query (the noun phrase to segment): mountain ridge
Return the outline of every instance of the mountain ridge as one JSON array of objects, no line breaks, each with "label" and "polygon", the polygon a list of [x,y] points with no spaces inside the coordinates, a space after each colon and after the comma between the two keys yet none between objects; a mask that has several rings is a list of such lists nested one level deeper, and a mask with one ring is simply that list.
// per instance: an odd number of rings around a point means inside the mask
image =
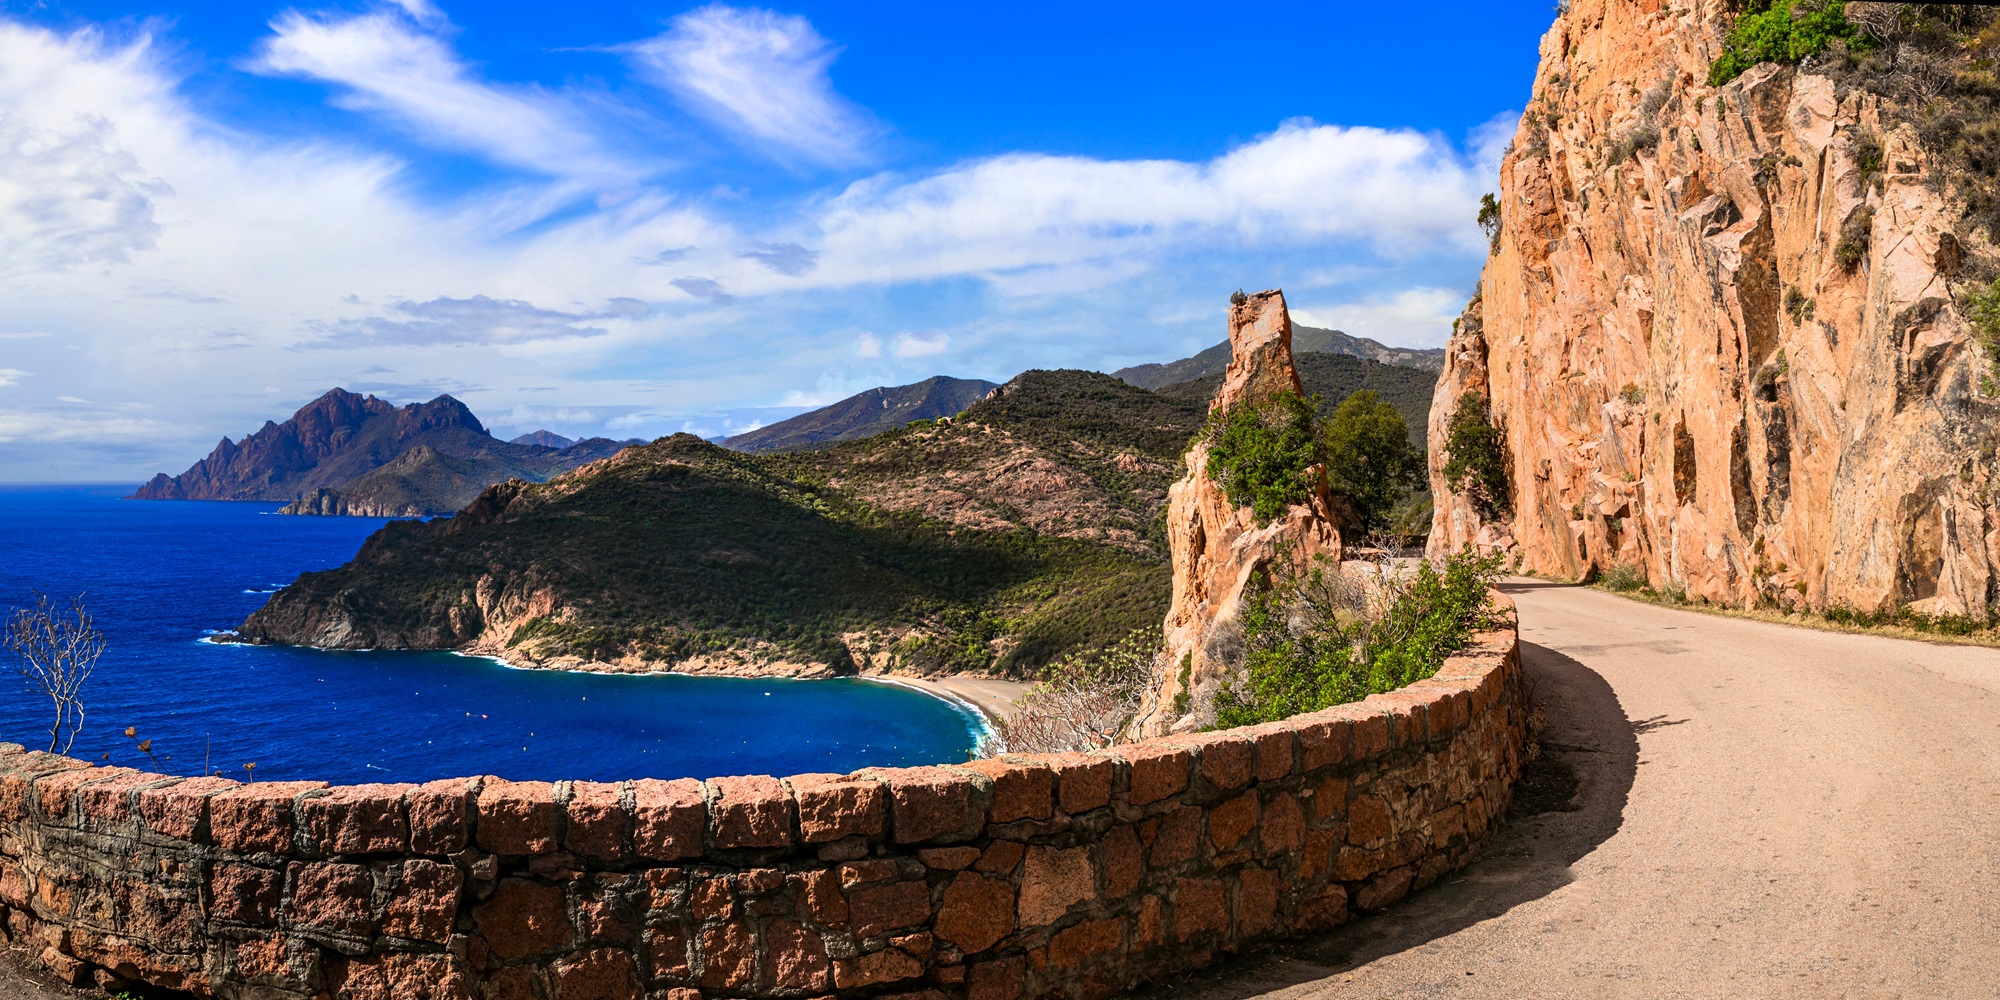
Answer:
[{"label": "mountain ridge", "polygon": [[864,438],[903,426],[913,420],[953,416],[999,386],[995,382],[938,375],[916,383],[891,387],[877,387],[820,408],[758,429],[729,437],[719,443],[734,450],[758,453],[817,447]]},{"label": "mountain ridge", "polygon": [[[1444,365],[1444,350],[1393,347],[1368,338],[1356,337],[1337,330],[1295,326],[1293,348],[1294,355],[1325,354],[1346,355],[1370,359],[1380,363],[1440,372]],[[1225,340],[1190,357],[1171,362],[1130,366],[1111,373],[1115,377],[1143,388],[1154,389],[1209,376],[1220,378],[1230,360],[1230,344]]]}]

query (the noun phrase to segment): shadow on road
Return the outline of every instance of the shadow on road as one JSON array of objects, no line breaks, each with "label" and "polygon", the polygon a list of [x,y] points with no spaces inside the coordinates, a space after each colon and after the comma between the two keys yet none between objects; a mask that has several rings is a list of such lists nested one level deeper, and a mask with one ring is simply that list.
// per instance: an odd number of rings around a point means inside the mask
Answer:
[{"label": "shadow on road", "polygon": [[1256,955],[1233,960],[1180,980],[1152,985],[1134,996],[1199,1000],[1238,1000],[1337,975],[1388,955],[1417,948],[1548,894],[1571,881],[1570,867],[1618,831],[1637,768],[1639,731],[1686,720],[1648,719],[1636,724],[1627,717],[1611,687],[1592,669],[1561,653],[1524,641],[1520,646],[1533,709],[1542,726],[1537,741],[1541,750],[1525,769],[1505,823],[1487,841],[1476,860],[1461,872],[1381,913],[1358,917],[1330,934],[1283,943]]}]

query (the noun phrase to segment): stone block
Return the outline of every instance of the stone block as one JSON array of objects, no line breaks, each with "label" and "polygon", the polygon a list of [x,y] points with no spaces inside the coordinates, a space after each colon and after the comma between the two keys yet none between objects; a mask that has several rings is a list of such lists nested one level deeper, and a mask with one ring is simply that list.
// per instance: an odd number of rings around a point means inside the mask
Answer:
[{"label": "stone block", "polygon": [[278,871],[235,862],[221,861],[212,866],[209,879],[210,913],[215,920],[261,927],[276,927],[284,894],[283,874]]},{"label": "stone block", "polygon": [[1205,878],[1183,878],[1176,882],[1172,924],[1175,939],[1184,942],[1201,935],[1227,932],[1229,919],[1225,886],[1219,879]]},{"label": "stone block", "polygon": [[1148,861],[1153,868],[1168,868],[1192,861],[1198,854],[1202,832],[1203,811],[1195,807],[1183,806],[1159,817],[1148,847]]},{"label": "stone block", "polygon": [[739,920],[704,928],[700,934],[702,965],[701,985],[707,989],[746,992],[753,989],[758,968],[756,935],[754,927],[746,921]]},{"label": "stone block", "polygon": [[573,930],[567,917],[565,896],[560,888],[524,879],[510,878],[501,881],[492,894],[474,910],[474,923],[494,956],[507,961],[515,961],[537,957],[568,948],[574,940]]},{"label": "stone block", "polygon": [[818,933],[797,921],[778,919],[767,924],[764,930],[764,948],[762,986],[765,991],[806,991],[810,993],[826,992],[832,985],[831,963],[823,940]]},{"label": "stone block", "polygon": [[959,871],[969,867],[979,860],[983,853],[978,847],[944,847],[916,851],[919,861],[929,868],[944,871]]},{"label": "stone block", "polygon": [[1115,901],[1129,897],[1138,891],[1142,881],[1144,867],[1141,847],[1137,832],[1132,825],[1121,825],[1108,830],[1100,841],[1098,849],[1103,889],[1107,901]]},{"label": "stone block", "polygon": [[1304,845],[1305,831],[1304,810],[1296,797],[1288,792],[1281,792],[1272,796],[1265,802],[1260,827],[1260,838],[1264,851],[1273,854],[1299,850]]},{"label": "stone block", "polygon": [[1353,715],[1340,708],[1307,715],[1303,720],[1296,720],[1301,768],[1306,774],[1348,760],[1353,752]]},{"label": "stone block", "polygon": [[777,779],[769,776],[740,776],[711,779],[707,784],[710,825],[714,845],[720,849],[783,848],[792,846],[792,801],[790,795]]},{"label": "stone block", "polygon": [[887,827],[888,797],[883,785],[875,781],[832,774],[803,774],[784,779],[796,803],[802,840],[809,844],[832,843],[852,836],[873,837],[883,834]]},{"label": "stone block", "polygon": [[1077,753],[1035,754],[1009,758],[1039,763],[1049,768],[1055,780],[1058,809],[1065,813],[1076,815],[1109,806],[1113,792],[1117,770],[1117,759],[1106,755]]},{"label": "stone block", "polygon": [[931,841],[952,841],[968,839],[979,832],[984,818],[984,796],[972,775],[942,767],[870,769],[859,774],[882,782],[888,790],[893,841],[904,844]]},{"label": "stone block", "polygon": [[91,767],[58,772],[38,778],[33,783],[34,797],[39,815],[45,820],[80,820],[74,807],[74,800],[78,789],[87,784],[112,780],[140,774],[131,768]]},{"label": "stone block", "polygon": [[1225,793],[1243,788],[1250,783],[1254,772],[1255,740],[1240,731],[1233,730],[1176,737],[1163,742],[1189,750],[1195,755],[1196,771],[1214,790]]},{"label": "stone block", "polygon": [[477,787],[477,779],[459,778],[424,783],[406,794],[406,807],[412,853],[441,856],[462,851],[469,843],[470,819],[473,813],[473,800]]},{"label": "stone block", "polygon": [[565,849],[583,857],[608,861],[624,860],[626,851],[625,844],[630,830],[630,819],[621,801],[621,790],[619,785],[580,781],[574,783],[566,807],[567,822],[564,837]]},{"label": "stone block", "polygon": [[1241,870],[1239,876],[1239,911],[1237,933],[1238,939],[1261,937],[1270,933],[1275,926],[1281,886],[1278,876],[1267,869],[1251,866]]},{"label": "stone block", "polygon": [[1018,926],[1025,931],[1047,926],[1058,921],[1074,907],[1095,897],[1096,891],[1094,868],[1087,847],[1060,848],[1045,846],[1030,846],[1023,865],[1018,903]]},{"label": "stone block", "polygon": [[674,984],[687,982],[691,972],[689,940],[684,930],[676,925],[665,928],[650,930],[645,934],[645,952],[648,972],[654,982]]},{"label": "stone block", "polygon": [[835,963],[835,984],[843,991],[912,979],[921,976],[924,970],[923,964],[915,958],[900,950],[890,948]]},{"label": "stone block", "polygon": [[143,788],[138,793],[139,813],[147,828],[159,835],[176,840],[192,842],[207,835],[209,797],[216,793],[241,786],[234,780],[212,777],[201,777],[184,780],[172,785]]},{"label": "stone block", "polygon": [[552,970],[558,1000],[630,1000],[640,995],[634,959],[629,951],[616,948],[597,948],[564,958],[554,963]]},{"label": "stone block", "polygon": [[1017,841],[995,840],[990,843],[974,866],[978,871],[994,874],[1002,874],[1011,873],[1020,862],[1025,852],[1025,845]]},{"label": "stone block", "polygon": [[91,766],[82,761],[38,751],[32,753],[8,755],[0,769],[0,818],[10,822],[17,822],[27,817],[32,803],[32,787],[36,777],[61,771],[87,769]]},{"label": "stone block", "polygon": [[1244,728],[1238,731],[1254,742],[1254,775],[1258,781],[1277,781],[1289,776],[1298,764],[1297,754],[1298,730],[1292,722],[1279,722]]},{"label": "stone block", "polygon": [[294,849],[294,801],[300,794],[328,787],[325,782],[256,782],[217,792],[208,798],[210,837],[214,844],[224,850],[243,854],[263,852],[290,854]]},{"label": "stone block", "polygon": [[919,926],[929,922],[931,914],[931,897],[927,883],[920,881],[907,881],[852,889],[847,894],[850,928],[857,937],[868,937],[887,931]]},{"label": "stone block", "polygon": [[320,855],[343,855],[404,852],[408,849],[409,829],[404,812],[404,796],[417,787],[409,784],[366,784],[331,788],[322,793],[307,793],[296,802],[300,828]]},{"label": "stone block", "polygon": [[672,861],[701,856],[704,848],[704,837],[707,825],[707,810],[701,782],[689,779],[666,781],[643,779],[632,782],[634,804],[633,815],[633,848],[640,858],[653,861]]},{"label": "stone block", "polygon": [[83,784],[77,789],[75,800],[82,820],[98,827],[121,826],[133,816],[132,805],[137,790],[148,785],[177,780],[165,775],[137,772],[130,772]]},{"label": "stone block", "polygon": [[847,901],[842,893],[838,874],[831,870],[819,869],[796,873],[791,878],[796,887],[799,916],[821,926],[838,927],[845,925],[848,917]]},{"label": "stone block", "polygon": [[1216,851],[1225,852],[1233,850],[1257,824],[1258,809],[1256,793],[1246,793],[1210,809],[1208,815],[1209,835],[1210,841]]},{"label": "stone block", "polygon": [[1090,960],[1122,951],[1125,943],[1125,924],[1123,918],[1087,920],[1060,931],[1051,938],[1048,945],[1047,958],[1051,966],[1066,973],[1071,972]]},{"label": "stone block", "polygon": [[285,925],[294,930],[351,938],[367,939],[372,933],[372,901],[374,881],[368,869],[359,865],[325,862],[295,863],[286,867],[290,886],[282,916]]},{"label": "stone block", "polygon": [[1019,956],[995,961],[974,964],[969,971],[967,979],[967,1000],[1018,1000],[1024,993],[1026,964]]},{"label": "stone block", "polygon": [[1126,761],[1129,777],[1127,801],[1134,805],[1147,805],[1181,793],[1188,787],[1193,756],[1185,749],[1167,743],[1143,742],[1119,747],[1111,752]]},{"label": "stone block", "polygon": [[395,889],[388,901],[382,927],[385,935],[443,945],[449,940],[457,915],[463,878],[456,866],[422,859],[413,859],[402,862]]},{"label": "stone block", "polygon": [[934,926],[937,937],[969,955],[986,951],[1013,932],[1016,903],[1016,894],[1011,884],[1003,880],[961,871],[946,888]]},{"label": "stone block", "polygon": [[446,954],[387,953],[378,955],[341,959],[331,963],[328,977],[331,1000],[469,1000],[471,995],[464,971],[452,955]]},{"label": "stone block", "polygon": [[964,769],[984,775],[992,782],[992,800],[988,810],[988,822],[997,824],[1028,820],[1045,820],[1051,817],[1053,809],[1054,774],[1047,766],[1031,758],[992,758],[973,761],[964,765]]},{"label": "stone block", "polygon": [[482,778],[476,804],[478,819],[475,829],[476,843],[480,850],[497,855],[515,857],[548,854],[557,849],[557,807],[552,783],[538,781],[512,782],[495,777]]},{"label": "stone block", "polygon": [[1403,866],[1375,875],[1354,892],[1351,902],[1354,908],[1367,912],[1374,912],[1388,907],[1408,894],[1412,881],[1413,873],[1409,866]]},{"label": "stone block", "polygon": [[1354,798],[1348,807],[1347,842],[1356,845],[1367,845],[1381,840],[1389,836],[1393,829],[1392,818],[1386,801],[1379,796],[1371,794],[1364,794]]}]

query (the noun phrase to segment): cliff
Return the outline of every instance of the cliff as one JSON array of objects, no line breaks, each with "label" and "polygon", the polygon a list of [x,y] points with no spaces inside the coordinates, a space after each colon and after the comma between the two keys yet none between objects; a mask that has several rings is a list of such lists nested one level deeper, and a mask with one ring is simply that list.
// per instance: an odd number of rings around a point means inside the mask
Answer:
[{"label": "cliff", "polygon": [[542,484],[516,480],[489,488],[459,515],[426,523],[394,522],[370,538],[348,566],[300,577],[241,626],[245,639],[343,648],[467,649],[529,664],[639,670],[826,673],[858,669],[1030,671],[1070,648],[1106,645],[1160,620],[1169,596],[1164,542],[1155,528],[1179,450],[1199,423],[1199,410],[1090,372],[1033,372],[970,407],[963,416],[815,451],[763,456],[727,450],[685,434],[634,448]]},{"label": "cliff", "polygon": [[[2000,552],[2000,526],[1989,498],[1996,484],[1996,410],[1988,360],[1967,320],[1967,278],[1992,275],[1989,234],[1970,222],[1957,139],[1934,131],[1937,92],[1984,70],[1961,26],[1901,38],[1926,16],[1913,5],[1846,4],[1862,28],[1797,66],[1761,63],[1719,87],[1706,82],[1738,13],[1714,0],[1673,7],[1650,0],[1575,0],[1544,37],[1532,102],[1501,168],[1498,227],[1477,296],[1458,325],[1435,396],[1429,431],[1435,510],[1433,553],[1469,544],[1512,551],[1531,572],[1572,579],[1626,565],[1660,586],[1731,604],[1879,609],[1908,603],[1925,612],[1986,615]],[[1488,401],[1511,495],[1489,505],[1446,481],[1453,418],[1466,398]],[[1964,137],[1989,127],[1966,119],[1982,103],[1946,104]]]},{"label": "cliff", "polygon": [[611,454],[624,445],[595,438],[560,449],[497,441],[462,403],[449,395],[399,408],[373,396],[362,396],[337,388],[304,406],[282,424],[270,422],[238,443],[224,437],[212,453],[178,476],[158,475],[134,493],[131,499],[295,501],[283,512],[299,514],[365,514],[375,516],[418,516],[450,513],[461,508],[487,486],[515,477],[537,481]]},{"label": "cliff", "polygon": [[[1263,526],[1249,507],[1237,507],[1208,472],[1208,442],[1198,437],[1183,456],[1183,475],[1169,490],[1166,526],[1173,569],[1171,601],[1164,621],[1167,670],[1159,688],[1148,697],[1137,724],[1142,735],[1156,735],[1198,721],[1182,696],[1213,688],[1230,668],[1219,646],[1236,616],[1246,587],[1270,575],[1275,559],[1289,559],[1304,569],[1322,558],[1336,568],[1343,552],[1336,516],[1323,474],[1319,476],[1317,495],[1306,505],[1295,505]],[[1292,327],[1282,291],[1265,291],[1233,304],[1229,316],[1231,356],[1221,385],[1210,406],[1211,419],[1239,407],[1261,405],[1283,392],[1302,393],[1291,350]]]}]

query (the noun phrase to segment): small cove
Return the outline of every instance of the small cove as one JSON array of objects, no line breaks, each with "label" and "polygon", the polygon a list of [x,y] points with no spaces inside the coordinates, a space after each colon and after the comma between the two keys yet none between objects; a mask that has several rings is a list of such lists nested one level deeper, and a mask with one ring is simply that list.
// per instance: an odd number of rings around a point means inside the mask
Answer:
[{"label": "small cove", "polygon": [[[0,496],[0,608],[24,605],[40,590],[60,601],[83,591],[109,645],[86,692],[87,724],[72,753],[85,759],[152,769],[122,731],[133,725],[176,774],[202,773],[204,757],[225,776],[243,777],[242,764],[255,761],[257,780],[414,781],[483,773],[519,780],[662,778],[847,770],[964,760],[981,726],[974,711],[906,687],[858,680],[806,681],[522,670],[481,658],[441,652],[337,652],[205,642],[203,637],[235,625],[299,572],[338,566],[383,520],[276,516],[277,503],[119,501],[129,486],[7,486]],[[0,739],[44,747],[48,712],[7,667],[0,679]]]}]

